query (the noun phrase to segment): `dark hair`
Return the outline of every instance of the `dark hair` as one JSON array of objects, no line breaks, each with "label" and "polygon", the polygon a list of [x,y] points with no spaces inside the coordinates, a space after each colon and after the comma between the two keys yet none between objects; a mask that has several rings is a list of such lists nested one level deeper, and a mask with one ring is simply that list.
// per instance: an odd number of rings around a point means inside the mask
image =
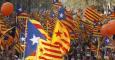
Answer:
[{"label": "dark hair", "polygon": [[115,7],[114,5],[113,10],[115,13]]},{"label": "dark hair", "polygon": [[115,35],[113,35],[113,40],[115,40]]}]

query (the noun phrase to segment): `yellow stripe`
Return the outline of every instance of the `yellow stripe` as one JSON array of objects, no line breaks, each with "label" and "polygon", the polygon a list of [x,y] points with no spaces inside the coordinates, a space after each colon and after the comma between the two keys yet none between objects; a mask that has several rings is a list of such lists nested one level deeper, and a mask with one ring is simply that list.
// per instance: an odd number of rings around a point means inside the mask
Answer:
[{"label": "yellow stripe", "polygon": [[[45,35],[48,41],[50,40],[48,39],[51,39],[47,32],[46,31],[42,29],[38,29],[41,33]],[[39,22],[35,20],[30,20],[33,24],[37,24],[41,25],[40,22]]]},{"label": "yellow stripe", "polygon": [[94,15],[93,18],[95,18],[97,22],[99,19],[99,17],[94,13],[93,13],[87,9],[85,10],[88,11],[87,14],[88,12],[92,15]]},{"label": "yellow stripe", "polygon": [[62,58],[55,58],[44,55],[41,55],[47,59],[54,60],[65,60]]},{"label": "yellow stripe", "polygon": [[39,22],[35,20],[31,20],[33,19],[29,20],[34,24],[38,24],[41,25],[40,22]]}]

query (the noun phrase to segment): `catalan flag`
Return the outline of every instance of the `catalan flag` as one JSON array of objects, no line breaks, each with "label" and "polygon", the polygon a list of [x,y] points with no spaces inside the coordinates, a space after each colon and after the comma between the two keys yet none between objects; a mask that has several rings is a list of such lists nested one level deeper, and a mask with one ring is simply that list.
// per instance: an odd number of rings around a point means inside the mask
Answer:
[{"label": "catalan flag", "polygon": [[4,41],[2,41],[2,44],[4,48],[7,46],[11,46],[12,44],[13,43],[14,43],[15,29],[15,27],[10,28],[12,29],[8,29],[8,30],[2,37]]},{"label": "catalan flag", "polygon": [[60,46],[63,54],[65,54],[69,51],[70,47],[70,38],[69,33],[64,25],[58,20],[57,19],[56,24],[53,34],[52,38],[52,42]]},{"label": "catalan flag", "polygon": [[18,53],[23,53],[24,51],[24,47],[22,46],[21,45],[19,42],[15,44],[14,47]]},{"label": "catalan flag", "polygon": [[[36,55],[36,51],[38,43],[38,40],[41,39],[45,39],[44,35],[40,32],[41,31],[37,29],[42,27],[41,26],[36,24],[33,24],[33,22],[35,20],[31,21],[33,20],[29,20],[27,26],[27,36],[26,43],[25,56],[24,55],[25,59],[25,60],[34,59],[35,55]],[[34,23],[38,23],[36,22],[34,22]],[[36,28],[36,26],[37,26],[37,27]]]},{"label": "catalan flag", "polygon": [[101,35],[100,32],[101,26],[96,26],[92,29],[93,35],[94,36],[100,36]]},{"label": "catalan flag", "polygon": [[[76,28],[78,24],[74,21],[72,16],[71,12],[66,11],[65,8],[61,7],[58,12],[58,18],[66,27],[69,32],[69,33],[73,32],[72,33],[74,32],[74,34],[71,34],[70,33],[71,38],[77,36],[75,30],[78,28]],[[72,35],[73,36],[71,36],[71,35]]]},{"label": "catalan flag", "polygon": [[47,60],[63,60],[63,54],[61,53],[60,46],[49,42],[41,39],[42,40],[38,40],[40,41],[40,45],[38,46],[41,46],[42,50],[42,54],[41,52],[37,52],[41,54],[37,57],[40,59]]},{"label": "catalan flag", "polygon": [[1,43],[2,47],[5,48],[11,46],[14,41],[13,37],[9,35],[4,35],[3,40]]},{"label": "catalan flag", "polygon": [[38,30],[42,33],[45,37],[46,38],[49,40],[51,40],[50,36],[48,34],[41,25],[40,22],[39,22],[35,20],[30,20],[30,21],[37,29]]},{"label": "catalan flag", "polygon": [[97,11],[90,7],[89,7],[85,9],[84,13],[84,17],[92,22],[96,22],[101,21],[102,17]]},{"label": "catalan flag", "polygon": [[7,26],[4,21],[0,20],[0,30],[2,33],[6,31],[7,31],[8,27],[7,29]]}]

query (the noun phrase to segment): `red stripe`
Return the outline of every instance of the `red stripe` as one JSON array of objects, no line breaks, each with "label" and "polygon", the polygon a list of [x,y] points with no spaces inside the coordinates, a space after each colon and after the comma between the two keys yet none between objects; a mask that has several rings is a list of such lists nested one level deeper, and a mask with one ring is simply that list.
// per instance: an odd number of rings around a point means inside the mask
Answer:
[{"label": "red stripe", "polygon": [[64,39],[61,39],[63,43],[64,42],[67,46],[70,46],[70,43]]},{"label": "red stripe", "polygon": [[43,27],[42,26],[38,24],[34,24],[35,27],[39,29],[43,29]]},{"label": "red stripe", "polygon": [[97,22],[99,20],[95,15],[90,12],[86,10],[86,13],[89,13]]},{"label": "red stripe", "polygon": [[66,27],[69,32],[71,32],[68,30],[75,31],[72,29],[74,28],[70,26],[63,22],[62,22]]},{"label": "red stripe", "polygon": [[90,18],[92,18],[90,20],[94,22],[96,19],[94,17],[90,16],[90,14],[89,13],[85,13],[85,15],[89,17]]},{"label": "red stripe", "polygon": [[95,16],[95,18],[99,19],[99,17],[97,17],[97,15],[90,10],[88,9],[86,9],[86,12],[90,13],[91,15]]},{"label": "red stripe", "polygon": [[73,17],[68,14],[66,14],[66,17],[70,19],[71,20],[73,20]]},{"label": "red stripe", "polygon": [[72,27],[76,27],[75,22],[74,24],[74,20],[70,20],[66,18],[66,20],[65,20],[67,23],[72,25]]},{"label": "red stripe", "polygon": [[46,53],[43,54],[46,56],[47,56],[55,58],[62,58],[62,56],[58,56]]},{"label": "red stripe", "polygon": [[50,52],[57,53],[61,54],[60,48],[59,50],[56,50],[45,48],[44,49]]},{"label": "red stripe", "polygon": [[61,46],[63,45],[59,42],[55,42],[54,44]]},{"label": "red stripe", "polygon": [[93,18],[89,15],[85,13],[85,17],[91,21],[94,22],[94,18]]},{"label": "red stripe", "polygon": [[20,54],[21,51],[18,45],[16,43],[15,48],[16,46]]},{"label": "red stripe", "polygon": [[67,51],[69,50],[64,47],[62,47],[62,49],[65,53],[69,52]]},{"label": "red stripe", "polygon": [[[60,45],[60,46],[63,50],[63,51],[67,53],[68,52],[68,48],[67,50],[60,42],[56,42],[54,43]],[[69,44],[69,46],[70,46],[70,45]]]},{"label": "red stripe", "polygon": [[59,46],[48,44],[50,43],[42,42],[43,45],[44,43],[44,45],[56,48],[59,48]]},{"label": "red stripe", "polygon": [[102,18],[100,15],[90,8],[86,8],[96,14],[99,18]]},{"label": "red stripe", "polygon": [[[93,18],[90,18],[86,15],[84,15],[86,19],[91,20],[89,21],[93,22],[92,19]],[[87,24],[86,21],[85,23]]]},{"label": "red stripe", "polygon": [[32,52],[29,56],[36,56],[36,52]]}]

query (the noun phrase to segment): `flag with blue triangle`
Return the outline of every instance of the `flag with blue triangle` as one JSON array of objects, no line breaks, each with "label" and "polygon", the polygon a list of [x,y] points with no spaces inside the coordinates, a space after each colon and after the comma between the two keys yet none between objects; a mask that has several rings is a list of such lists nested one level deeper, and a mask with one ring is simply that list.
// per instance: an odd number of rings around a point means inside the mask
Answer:
[{"label": "flag with blue triangle", "polygon": [[39,44],[38,41],[40,39],[45,39],[44,35],[42,34],[41,33],[32,23],[33,22],[28,21],[27,26],[27,34],[26,43],[25,56],[25,60],[28,60],[26,58],[30,57],[31,56],[35,56],[37,47],[37,44]]}]

